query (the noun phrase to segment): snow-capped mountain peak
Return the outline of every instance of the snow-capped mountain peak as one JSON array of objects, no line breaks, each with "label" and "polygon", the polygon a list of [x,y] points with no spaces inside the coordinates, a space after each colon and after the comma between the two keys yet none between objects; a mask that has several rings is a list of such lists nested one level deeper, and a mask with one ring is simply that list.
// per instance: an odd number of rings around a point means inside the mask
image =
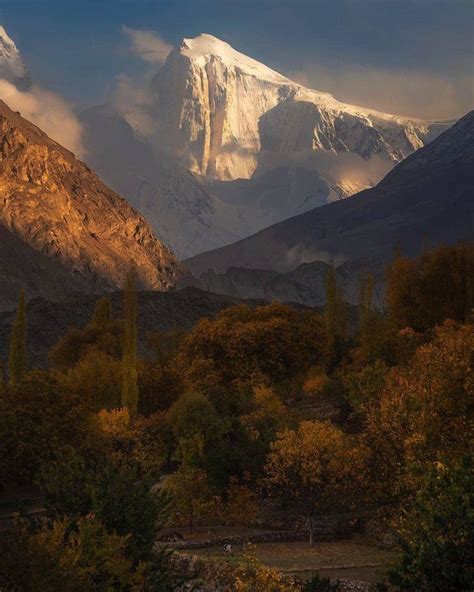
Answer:
[{"label": "snow-capped mountain peak", "polygon": [[15,43],[5,30],[4,26],[0,25],[0,78],[5,79],[22,89],[27,88],[30,84],[30,77],[27,69],[20,52]]},{"label": "snow-capped mountain peak", "polygon": [[230,67],[238,68],[241,72],[251,76],[277,84],[296,84],[284,76],[261,63],[239,52],[226,42],[210,34],[203,33],[195,38],[187,39],[183,39],[178,49],[181,54],[193,60],[199,60],[203,66],[208,61],[212,59],[218,59]]},{"label": "snow-capped mountain peak", "polygon": [[[300,165],[309,160],[319,168],[321,157],[327,169],[328,157],[342,155],[344,171],[355,168],[348,155],[367,161],[375,156],[388,164],[379,167],[380,172],[376,182],[388,167],[404,158],[441,132],[447,126],[384,113],[340,102],[329,93],[306,88],[231,47],[228,43],[208,34],[202,34],[192,39],[185,39],[168,57],[153,83],[155,103],[156,136],[166,150],[177,156],[190,171],[215,179],[227,180],[246,178],[271,168],[293,163]],[[346,172],[340,179],[335,177],[331,184],[339,195],[345,195],[344,187],[362,187],[370,183],[353,175],[348,180]],[[333,170],[341,168],[330,163]]]}]

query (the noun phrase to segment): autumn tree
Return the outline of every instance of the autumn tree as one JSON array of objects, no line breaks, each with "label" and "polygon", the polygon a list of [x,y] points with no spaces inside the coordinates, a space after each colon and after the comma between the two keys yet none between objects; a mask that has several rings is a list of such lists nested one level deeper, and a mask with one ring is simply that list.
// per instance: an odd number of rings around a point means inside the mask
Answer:
[{"label": "autumn tree", "polygon": [[474,247],[473,243],[463,243],[453,246],[444,246],[425,252],[416,259],[411,259],[398,254],[387,270],[386,302],[389,318],[394,326],[401,329],[408,326],[418,330],[426,330],[447,319],[463,323],[468,321],[474,304]]},{"label": "autumn tree", "polygon": [[265,468],[264,484],[270,494],[290,505],[305,517],[309,534],[309,545],[313,544],[315,520],[325,514],[334,513],[352,508],[359,498],[363,489],[365,468],[365,449],[354,446],[353,441],[340,430],[327,422],[303,421],[297,430],[285,430],[279,433],[277,439],[272,443]]},{"label": "autumn tree", "polygon": [[52,366],[63,371],[71,369],[92,352],[101,352],[117,360],[121,359],[123,347],[123,325],[122,321],[111,319],[106,322],[106,314],[102,307],[108,308],[101,300],[97,304],[91,322],[82,328],[70,328],[66,332],[51,349],[48,355],[49,360]]},{"label": "autumn tree", "polygon": [[152,362],[148,360],[139,360],[137,365],[138,379],[138,384],[140,396],[138,405],[139,413],[146,416],[150,416],[154,413],[167,410],[185,391],[185,383],[182,370],[175,364]]},{"label": "autumn tree", "polygon": [[454,459],[468,452],[474,441],[474,385],[472,373],[472,353],[474,349],[474,331],[472,325],[458,326],[450,321],[437,328],[432,342],[419,347],[411,361],[406,365],[395,369],[385,377],[385,385],[379,397],[372,400],[367,410],[367,439],[375,462],[376,484],[386,487],[386,493],[393,501],[402,498],[408,493],[416,490],[418,481],[415,474],[422,474],[427,463],[441,461],[446,457]]},{"label": "autumn tree", "polygon": [[290,412],[275,392],[271,388],[260,385],[254,388],[253,407],[252,411],[242,417],[244,425],[253,430],[256,436],[261,439],[266,446],[275,439],[276,433],[288,425],[291,418]]},{"label": "autumn tree", "polygon": [[124,329],[122,363],[122,406],[128,408],[131,418],[136,415],[138,407],[137,355],[137,300],[135,272],[132,270],[126,277],[124,292]]},{"label": "autumn tree", "polygon": [[19,300],[16,315],[12,327],[9,351],[9,378],[11,383],[14,384],[20,381],[27,371],[27,330],[26,307],[25,294],[22,289],[19,294]]},{"label": "autumn tree", "polygon": [[255,385],[265,384],[273,388],[291,392],[294,382],[301,378],[310,366],[316,363],[325,364],[327,356],[326,338],[322,319],[312,311],[295,309],[281,304],[273,304],[253,309],[247,306],[232,307],[222,311],[214,320],[204,319],[197,323],[183,341],[175,363],[185,369],[185,376],[191,387],[209,396],[216,408],[223,413],[238,414],[248,409]]},{"label": "autumn tree", "polygon": [[167,522],[167,526],[206,526],[218,523],[222,520],[220,513],[220,501],[217,489],[211,484],[205,471],[192,466],[182,466],[177,472],[165,478],[163,490],[169,494],[171,499],[170,510]]},{"label": "autumn tree", "polygon": [[80,358],[76,364],[62,375],[61,381],[67,390],[78,395],[92,410],[120,408],[122,387],[122,372],[121,361],[103,351],[92,348]]}]

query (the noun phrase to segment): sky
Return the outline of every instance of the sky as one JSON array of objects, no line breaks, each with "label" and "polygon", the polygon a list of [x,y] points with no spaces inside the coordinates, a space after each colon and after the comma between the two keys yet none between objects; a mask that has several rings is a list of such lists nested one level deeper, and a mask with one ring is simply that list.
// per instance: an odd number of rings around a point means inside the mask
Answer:
[{"label": "sky", "polygon": [[36,83],[64,97],[79,108],[103,102],[124,74],[134,80],[146,79],[156,71],[167,50],[185,37],[193,37],[204,31],[225,40],[237,49],[307,86],[332,93],[340,100],[409,116],[445,119],[457,117],[473,108],[474,0],[26,0],[0,0],[0,20],[20,49]]}]

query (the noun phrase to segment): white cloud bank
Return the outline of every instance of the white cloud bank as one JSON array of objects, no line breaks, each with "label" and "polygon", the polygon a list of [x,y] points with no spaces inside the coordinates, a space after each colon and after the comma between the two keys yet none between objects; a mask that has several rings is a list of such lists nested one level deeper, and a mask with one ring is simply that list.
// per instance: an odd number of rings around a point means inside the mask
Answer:
[{"label": "white cloud bank", "polygon": [[142,30],[134,29],[124,25],[123,30],[129,38],[131,42],[131,50],[136,56],[149,63],[157,65],[162,65],[174,47],[161,38],[156,32],[149,30]]},{"label": "white cloud bank", "polygon": [[21,91],[14,85],[3,78],[0,82],[0,97],[12,110],[19,111],[23,117],[36,125],[54,140],[71,151],[79,158],[83,158],[85,153],[82,141],[82,132],[80,123],[72,108],[66,101],[56,94],[34,85],[27,91]]}]

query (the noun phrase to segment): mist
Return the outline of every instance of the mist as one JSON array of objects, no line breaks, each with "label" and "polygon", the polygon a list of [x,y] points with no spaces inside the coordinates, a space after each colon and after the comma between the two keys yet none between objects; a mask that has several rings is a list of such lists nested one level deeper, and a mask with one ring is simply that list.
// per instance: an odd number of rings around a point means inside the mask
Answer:
[{"label": "mist", "polygon": [[71,106],[59,95],[35,85],[26,91],[21,91],[14,85],[3,78],[0,82],[0,97],[12,110],[19,111],[22,116],[36,125],[54,140],[71,151],[79,158],[84,158],[85,151],[82,141],[82,132],[81,125]]}]

